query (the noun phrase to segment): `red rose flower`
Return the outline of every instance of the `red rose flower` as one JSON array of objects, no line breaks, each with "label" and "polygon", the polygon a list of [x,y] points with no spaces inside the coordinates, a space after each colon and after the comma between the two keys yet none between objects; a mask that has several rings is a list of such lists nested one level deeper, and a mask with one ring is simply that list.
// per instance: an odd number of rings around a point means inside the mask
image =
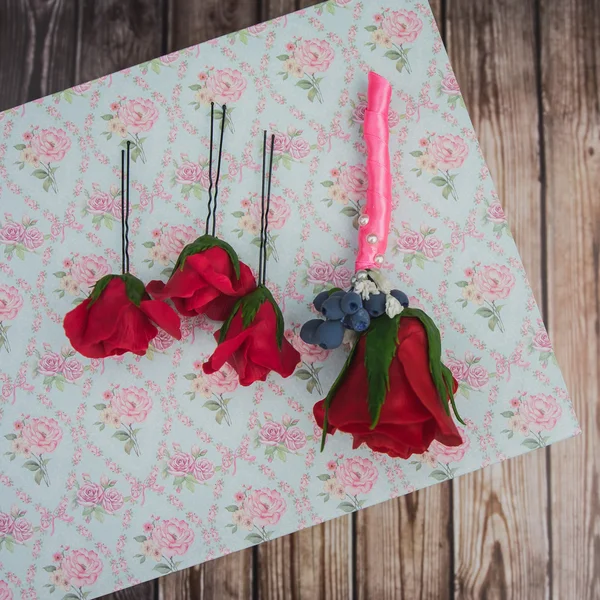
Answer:
[{"label": "red rose flower", "polygon": [[[371,429],[372,417],[368,407],[369,385],[365,361],[367,337],[363,335],[358,342],[350,364],[332,398],[327,417],[329,434],[339,430],[353,435],[355,449],[364,443],[376,452],[385,453],[394,458],[406,458],[426,451],[434,439],[447,446],[459,446],[463,441],[451,416],[446,413],[430,371],[430,360],[426,330],[417,318],[402,317],[398,329],[398,344],[389,369],[389,387],[376,426]],[[318,425],[323,426],[325,415],[324,399],[314,405],[314,415]],[[454,392],[459,387],[453,377]]]},{"label": "red rose flower", "polygon": [[129,352],[142,356],[146,353],[149,343],[158,333],[157,325],[177,339],[181,339],[180,324],[179,318],[173,309],[165,303],[150,299],[146,293],[142,282],[131,275],[108,275],[97,282],[90,296],[65,316],[64,323],[65,332],[75,350],[88,358],[103,358],[114,355],[119,355]]},{"label": "red rose flower", "polygon": [[252,291],[256,286],[255,280],[249,267],[240,261],[235,252],[228,244],[210,236],[204,236],[185,247],[180,256],[168,282],[152,281],[147,286],[148,293],[157,300],[171,299],[180,313],[185,316],[192,316],[203,314],[214,320],[223,321],[229,316],[238,299]]},{"label": "red rose flower", "polygon": [[283,316],[267,287],[260,286],[255,291],[241,299],[228,320],[215,336],[219,344],[207,363],[203,365],[204,372],[208,375],[220,370],[227,361],[238,373],[240,385],[247,386],[258,380],[265,381],[270,371],[275,371],[285,378],[291,375],[300,361],[300,355],[283,336]]}]

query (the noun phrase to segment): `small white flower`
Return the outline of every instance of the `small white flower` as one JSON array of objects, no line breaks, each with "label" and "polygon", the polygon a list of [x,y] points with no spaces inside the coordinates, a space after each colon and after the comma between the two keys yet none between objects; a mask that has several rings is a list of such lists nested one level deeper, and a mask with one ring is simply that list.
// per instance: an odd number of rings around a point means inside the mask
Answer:
[{"label": "small white flower", "polygon": [[356,293],[360,294],[363,300],[368,300],[371,294],[375,295],[380,293],[375,283],[369,280],[363,280],[355,282],[354,289]]},{"label": "small white flower", "polygon": [[404,308],[396,298],[390,295],[387,295],[386,302],[386,313],[389,318],[393,318],[398,315],[402,312]]},{"label": "small white flower", "polygon": [[370,277],[374,280],[376,284],[378,289],[385,294],[389,295],[392,290],[392,286],[384,275],[378,270],[370,270],[369,273]]}]

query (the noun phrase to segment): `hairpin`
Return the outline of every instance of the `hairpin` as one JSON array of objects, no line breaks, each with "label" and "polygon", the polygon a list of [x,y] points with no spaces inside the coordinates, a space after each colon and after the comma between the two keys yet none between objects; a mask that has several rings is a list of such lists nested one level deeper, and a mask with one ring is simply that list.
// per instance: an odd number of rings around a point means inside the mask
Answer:
[{"label": "hairpin", "polygon": [[216,236],[216,218],[226,113],[226,105],[222,105],[221,130],[213,195],[213,158],[214,136],[214,103],[211,103],[211,121],[210,132],[208,210],[204,235],[184,247],[178,258],[167,283],[157,280],[151,281],[146,288],[153,298],[161,300],[171,299],[180,314],[188,317],[203,314],[214,320],[224,321],[231,312],[238,298],[250,292],[256,287],[254,277],[250,268],[239,260],[237,253],[230,245]]},{"label": "hairpin", "polygon": [[164,302],[150,299],[145,290],[143,282],[130,273],[129,248],[130,176],[130,150],[131,142],[127,141],[127,151],[121,150],[121,197],[122,273],[106,275],[96,282],[89,297],[66,315],[64,319],[65,332],[75,350],[88,358],[102,358],[131,352],[138,355],[144,355],[148,348],[149,343],[158,333],[156,325],[177,339],[181,338],[180,319],[173,309]]},{"label": "hairpin", "polygon": [[301,330],[301,337],[306,342],[330,349],[341,345],[345,329],[354,330],[356,338],[342,370],[325,399],[315,404],[314,413],[317,424],[323,428],[322,450],[328,433],[339,430],[353,435],[353,448],[365,443],[373,450],[394,457],[408,458],[411,454],[425,452],[434,439],[449,447],[459,445],[463,442],[450,413],[450,405],[461,423],[454,401],[457,383],[441,359],[441,336],[433,321],[421,310],[409,307],[408,297],[401,291],[392,289],[380,269],[383,265],[390,223],[392,186],[390,169],[388,116],[391,97],[391,86],[387,80],[371,71],[369,75],[368,104],[364,122],[364,133],[368,153],[367,168],[369,180],[366,208],[359,218],[359,247],[351,290],[345,291],[335,288],[319,294],[314,301],[314,306],[326,319],[308,321]]},{"label": "hairpin", "polygon": [[291,375],[300,361],[300,355],[284,337],[284,319],[280,309],[266,285],[267,247],[273,159],[274,134],[271,138],[268,181],[268,187],[265,196],[267,138],[267,132],[264,130],[263,153],[261,219],[258,286],[254,290],[238,300],[227,320],[215,335],[218,345],[211,357],[202,367],[206,375],[216,372],[227,362],[237,371],[241,385],[247,386],[258,380],[264,381],[272,370],[285,378]]}]

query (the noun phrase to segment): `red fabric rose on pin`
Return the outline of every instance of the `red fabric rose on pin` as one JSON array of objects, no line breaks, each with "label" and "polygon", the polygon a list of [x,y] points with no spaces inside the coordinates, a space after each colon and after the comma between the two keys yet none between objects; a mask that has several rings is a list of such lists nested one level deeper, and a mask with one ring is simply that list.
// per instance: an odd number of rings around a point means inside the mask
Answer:
[{"label": "red fabric rose on pin", "polygon": [[285,378],[291,375],[300,361],[300,355],[283,336],[284,328],[283,316],[270,291],[261,284],[256,290],[239,300],[228,320],[214,336],[219,345],[210,358],[203,366],[204,372],[210,374],[220,370],[227,361],[236,371],[241,385],[248,386],[257,381],[265,381],[270,371],[274,371]]},{"label": "red fabric rose on pin", "polygon": [[255,279],[249,267],[239,260],[238,256],[230,245],[211,235],[204,235],[183,249],[167,283],[158,280],[150,281],[146,290],[157,300],[171,299],[181,315],[190,317],[203,314],[214,320],[223,321],[229,316],[238,299],[256,288]]},{"label": "red fabric rose on pin", "polygon": [[[419,318],[407,317],[415,309],[405,309],[396,328],[389,321],[374,329],[373,337],[369,340],[370,332],[360,337],[346,364],[345,368],[326,399],[314,405],[314,417],[321,428],[327,420],[326,433],[333,433],[337,430],[352,434],[354,449],[364,443],[374,451],[387,454],[394,458],[405,458],[425,452],[434,439],[447,446],[459,446],[463,441],[448,409],[448,398],[452,398],[447,388],[440,391],[432,377],[430,343],[426,329]],[[380,355],[384,349],[390,358],[387,389],[382,387],[381,373],[368,373],[378,345]],[[445,386],[452,386],[453,393],[459,387],[447,368],[438,363]],[[387,340],[382,327],[392,328],[392,335],[397,335],[396,340]],[[376,399],[376,393],[384,395],[379,404]]]},{"label": "red fabric rose on pin", "polygon": [[151,341],[158,333],[158,326],[177,339],[181,339],[180,320],[174,310],[164,302],[151,300],[144,288],[143,282],[129,274],[118,275],[112,274],[104,277],[96,283],[90,296],[65,316],[64,323],[65,332],[75,350],[87,358],[102,358],[131,352],[141,356],[145,354]]}]

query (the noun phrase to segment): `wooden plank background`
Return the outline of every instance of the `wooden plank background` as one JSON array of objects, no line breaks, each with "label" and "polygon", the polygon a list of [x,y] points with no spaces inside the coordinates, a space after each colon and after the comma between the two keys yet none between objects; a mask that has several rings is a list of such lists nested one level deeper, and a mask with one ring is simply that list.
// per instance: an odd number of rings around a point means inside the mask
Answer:
[{"label": "wooden plank background", "polygon": [[[598,410],[600,391],[600,7],[596,0],[432,0],[433,9],[546,322],[582,424],[583,437],[522,457],[212,562],[108,596],[104,600],[322,600],[451,599],[596,600],[600,599],[600,414]],[[0,110],[190,45],[315,3],[311,0],[1,0],[0,9]]]}]

